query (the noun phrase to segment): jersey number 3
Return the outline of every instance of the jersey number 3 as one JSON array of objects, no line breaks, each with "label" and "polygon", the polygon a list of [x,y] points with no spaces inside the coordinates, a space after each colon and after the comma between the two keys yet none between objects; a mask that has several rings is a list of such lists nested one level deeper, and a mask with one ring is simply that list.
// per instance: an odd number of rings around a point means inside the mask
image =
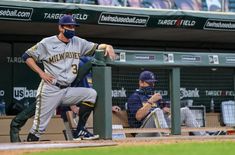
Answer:
[{"label": "jersey number 3", "polygon": [[78,66],[76,64],[72,64],[72,73],[74,74],[78,74]]}]

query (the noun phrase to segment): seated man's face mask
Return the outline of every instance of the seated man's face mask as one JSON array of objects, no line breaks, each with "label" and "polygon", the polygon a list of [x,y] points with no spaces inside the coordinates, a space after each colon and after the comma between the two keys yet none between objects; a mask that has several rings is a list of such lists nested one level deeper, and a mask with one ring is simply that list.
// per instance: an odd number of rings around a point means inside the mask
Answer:
[{"label": "seated man's face mask", "polygon": [[139,93],[141,93],[143,95],[148,95],[152,96],[155,92],[154,85],[150,86],[140,88]]}]

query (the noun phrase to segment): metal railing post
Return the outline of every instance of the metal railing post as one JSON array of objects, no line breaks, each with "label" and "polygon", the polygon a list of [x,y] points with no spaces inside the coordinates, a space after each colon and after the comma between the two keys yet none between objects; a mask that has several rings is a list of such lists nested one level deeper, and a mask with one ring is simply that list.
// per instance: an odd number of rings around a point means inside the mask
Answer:
[{"label": "metal railing post", "polygon": [[[93,121],[94,133],[99,135],[101,139],[111,139],[112,137],[112,96],[111,89],[112,91],[111,76],[111,67],[105,66],[93,66],[92,71],[93,83],[93,87],[97,92],[97,100],[96,105],[94,110]],[[104,56],[100,53],[98,54],[101,54],[98,59],[98,62],[100,58],[102,62]]]},{"label": "metal railing post", "polygon": [[170,73],[170,89],[171,107],[171,133],[174,135],[180,135],[181,133],[181,124],[180,107],[180,68],[172,68],[171,72]]}]

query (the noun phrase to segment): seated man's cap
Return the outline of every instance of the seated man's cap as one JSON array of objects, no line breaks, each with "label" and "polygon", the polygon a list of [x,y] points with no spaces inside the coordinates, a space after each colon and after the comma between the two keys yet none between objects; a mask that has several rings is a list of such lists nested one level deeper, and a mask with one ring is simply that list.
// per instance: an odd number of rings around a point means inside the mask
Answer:
[{"label": "seated man's cap", "polygon": [[149,71],[144,71],[140,74],[139,79],[139,80],[144,81],[148,83],[152,83],[157,82],[157,79],[155,77],[154,73],[153,73]]},{"label": "seated man's cap", "polygon": [[76,21],[73,17],[72,15],[63,15],[59,20],[59,25],[72,25],[79,26],[80,24],[76,22]]}]

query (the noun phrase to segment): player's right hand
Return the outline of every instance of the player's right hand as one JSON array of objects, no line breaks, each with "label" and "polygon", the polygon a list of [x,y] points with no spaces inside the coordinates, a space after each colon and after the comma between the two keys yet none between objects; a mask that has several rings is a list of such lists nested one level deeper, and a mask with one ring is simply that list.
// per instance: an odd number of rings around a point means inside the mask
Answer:
[{"label": "player's right hand", "polygon": [[40,74],[39,75],[46,83],[51,84],[52,84],[54,79],[56,79],[51,75],[47,73],[43,72]]},{"label": "player's right hand", "polygon": [[166,107],[163,107],[163,112],[168,114],[172,113],[171,112],[170,108]]},{"label": "player's right hand", "polygon": [[158,101],[162,99],[162,97],[160,93],[156,93],[153,95],[152,96],[148,101],[148,102],[152,103],[156,103]]}]

